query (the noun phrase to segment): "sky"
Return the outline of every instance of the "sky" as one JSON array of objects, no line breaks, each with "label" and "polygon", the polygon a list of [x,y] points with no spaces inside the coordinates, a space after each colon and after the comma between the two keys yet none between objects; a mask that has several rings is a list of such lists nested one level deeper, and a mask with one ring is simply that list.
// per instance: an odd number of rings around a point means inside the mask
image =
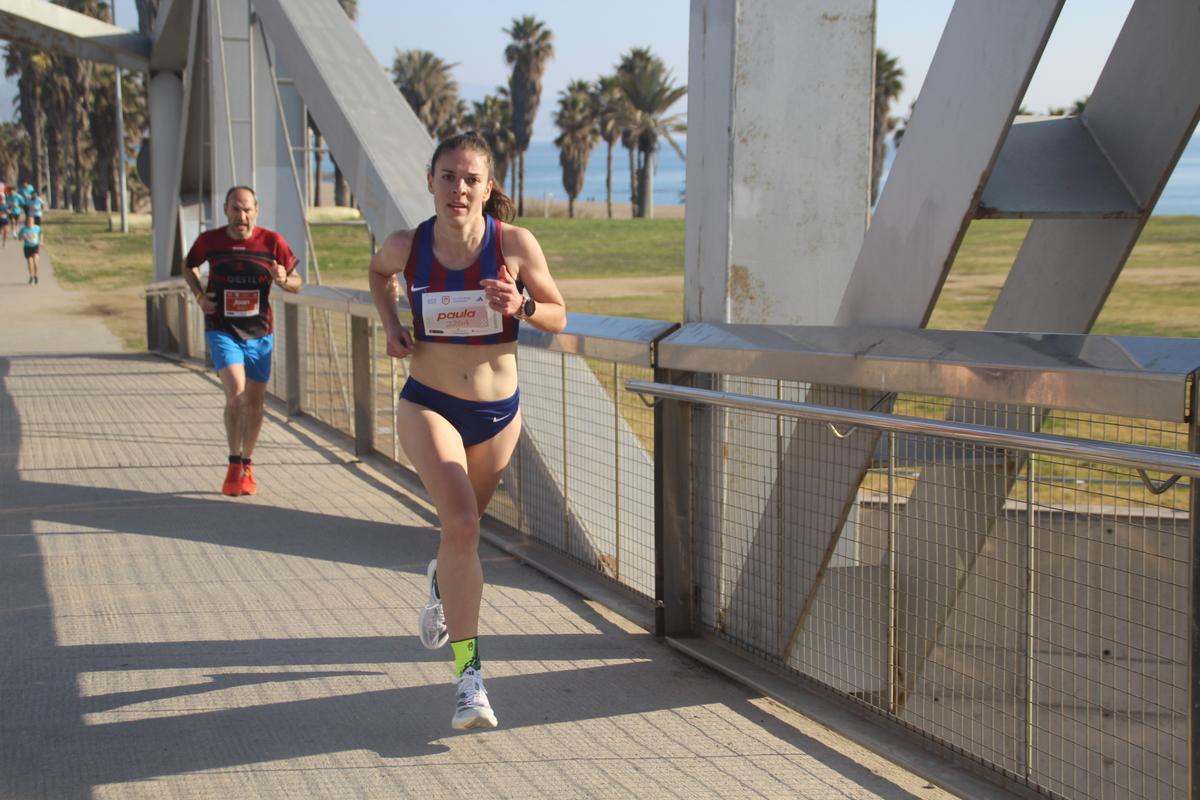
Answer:
[{"label": "sky", "polygon": [[[502,58],[508,36],[502,32],[515,17],[530,14],[545,22],[554,35],[555,57],[547,65],[540,108],[534,130],[534,140],[551,140],[556,134],[550,117],[558,95],[574,78],[592,80],[613,70],[621,55],[632,47],[649,46],[671,69],[679,84],[687,82],[690,0],[607,0],[601,5],[550,0],[460,0],[452,4],[390,0],[359,0],[358,29],[381,64],[389,67],[397,49],[427,49],[455,66],[453,72],[465,101],[476,101],[507,82],[509,71]],[[1052,106],[1067,106],[1090,92],[1134,0],[1067,0],[1023,104],[1032,112],[1044,112]],[[898,58],[904,73],[904,90],[892,113],[903,117],[915,99],[953,4],[953,0],[877,0],[876,44]],[[121,27],[136,28],[134,0],[117,0],[117,22]],[[0,86],[0,118],[10,118],[15,87],[9,82]]]}]

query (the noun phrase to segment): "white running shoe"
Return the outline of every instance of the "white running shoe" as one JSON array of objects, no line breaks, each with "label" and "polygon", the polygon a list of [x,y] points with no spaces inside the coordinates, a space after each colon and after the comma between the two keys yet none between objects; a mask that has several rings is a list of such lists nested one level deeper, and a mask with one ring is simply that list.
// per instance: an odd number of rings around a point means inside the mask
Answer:
[{"label": "white running shoe", "polygon": [[437,562],[435,558],[428,564],[427,575],[429,590],[429,599],[420,614],[418,624],[420,641],[425,648],[435,650],[445,645],[449,639],[442,602],[436,588],[436,572]]},{"label": "white running shoe", "polygon": [[476,669],[468,667],[458,680],[456,712],[452,720],[452,727],[457,730],[463,730],[483,728],[494,728],[498,725],[496,717],[490,705],[481,675]]}]

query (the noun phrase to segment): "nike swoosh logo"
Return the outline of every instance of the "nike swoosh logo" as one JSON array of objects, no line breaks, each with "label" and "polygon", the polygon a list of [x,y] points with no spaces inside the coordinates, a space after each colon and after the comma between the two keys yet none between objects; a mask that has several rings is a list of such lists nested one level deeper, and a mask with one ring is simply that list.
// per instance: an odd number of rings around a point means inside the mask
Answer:
[{"label": "nike swoosh logo", "polygon": [[499,417],[492,416],[492,423],[494,424],[507,418],[512,415],[510,414]]},{"label": "nike swoosh logo", "polygon": [[429,288],[429,285],[424,285],[426,286],[414,287],[410,290],[413,292],[420,292],[425,290]]}]

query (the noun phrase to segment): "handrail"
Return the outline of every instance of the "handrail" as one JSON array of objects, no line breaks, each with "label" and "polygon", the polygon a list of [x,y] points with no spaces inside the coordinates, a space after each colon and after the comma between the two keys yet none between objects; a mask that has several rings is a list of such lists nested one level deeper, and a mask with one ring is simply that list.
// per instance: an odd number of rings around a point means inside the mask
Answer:
[{"label": "handrail", "polygon": [[1033,451],[1075,459],[1083,459],[1144,470],[1200,477],[1200,456],[1162,448],[1104,442],[1040,433],[1025,432],[958,422],[926,419],[765,398],[727,392],[672,385],[648,381],[632,380],[626,382],[626,390],[636,393],[693,403],[775,414],[829,423],[842,423],[878,430],[957,439],[975,444]]}]

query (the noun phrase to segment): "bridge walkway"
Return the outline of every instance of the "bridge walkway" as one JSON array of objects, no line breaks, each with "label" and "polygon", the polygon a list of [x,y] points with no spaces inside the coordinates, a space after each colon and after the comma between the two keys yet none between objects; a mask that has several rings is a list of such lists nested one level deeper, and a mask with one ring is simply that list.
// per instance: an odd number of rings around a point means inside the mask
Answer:
[{"label": "bridge walkway", "polygon": [[359,460],[328,430],[270,406],[255,461],[260,490],[255,497],[229,498],[219,492],[225,461],[219,384],[209,372],[123,349],[77,293],[60,288],[47,255],[39,286],[28,286],[19,249],[11,244],[0,253],[0,772],[2,798],[467,797],[677,797],[932,798],[950,795],[824,727],[684,657],[627,621],[491,546],[481,549],[487,577],[481,631],[487,685],[501,724],[495,732],[459,734],[448,726],[454,700],[448,651],[428,652],[417,643],[415,622],[425,596],[424,566],[436,550],[435,519],[418,486],[381,461]]}]

